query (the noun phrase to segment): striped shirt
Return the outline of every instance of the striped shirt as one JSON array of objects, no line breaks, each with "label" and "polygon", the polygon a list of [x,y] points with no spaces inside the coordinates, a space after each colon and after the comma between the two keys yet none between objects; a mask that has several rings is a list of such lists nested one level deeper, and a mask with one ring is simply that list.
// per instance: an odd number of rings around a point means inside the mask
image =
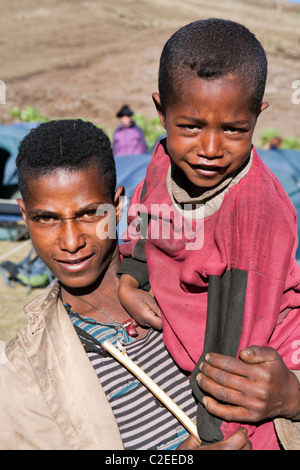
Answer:
[{"label": "striped shirt", "polygon": [[[129,371],[121,364],[112,357],[104,357],[94,352],[87,352],[88,356],[110,403],[118,425],[125,450],[132,450],[167,450],[176,449],[180,443],[188,437],[188,433],[168,409]],[[155,381],[192,420],[196,421],[196,403],[191,390],[189,379],[178,367],[169,354],[163,342],[161,332],[150,330],[144,338],[136,339],[129,337],[125,329],[112,324],[101,325],[93,320],[74,317],[70,315],[73,324],[86,331],[101,343],[108,338],[114,344],[121,341],[129,357]]]}]

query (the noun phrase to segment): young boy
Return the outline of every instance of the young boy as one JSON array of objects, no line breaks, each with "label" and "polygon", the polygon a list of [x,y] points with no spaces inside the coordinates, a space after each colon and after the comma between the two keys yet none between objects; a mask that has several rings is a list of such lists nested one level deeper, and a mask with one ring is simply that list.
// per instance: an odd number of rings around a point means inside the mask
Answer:
[{"label": "young boy", "polygon": [[[182,445],[186,448],[199,448],[199,441],[189,436],[174,416],[125,368],[112,357],[103,357],[100,344],[105,338],[114,343],[122,340],[129,356],[162,386],[192,419],[195,414],[196,404],[191,392],[188,379],[178,368],[166,350],[159,332],[150,331],[137,327],[135,332],[126,329],[128,315],[120,304],[117,294],[119,281],[116,275],[120,262],[115,226],[120,218],[122,186],[116,187],[116,173],[114,159],[109,138],[93,124],[79,120],[61,120],[42,124],[28,134],[20,145],[17,161],[19,184],[22,196],[18,201],[36,252],[57,278],[58,282],[24,307],[28,322],[7,345],[0,363],[0,449],[5,450],[100,450],[173,448]],[[252,446],[241,428],[224,442],[208,447],[215,449],[248,449]],[[106,212],[111,211],[111,228],[110,237],[104,234],[108,220]]]},{"label": "young boy", "polygon": [[[197,422],[199,435],[204,442],[213,442],[229,435],[239,425],[213,418],[201,404],[203,394],[195,380],[207,352],[236,357],[242,349],[254,344],[276,349],[289,369],[300,369],[294,352],[299,338],[300,272],[295,257],[297,242],[296,212],[279,182],[262,162],[252,145],[252,137],[258,115],[269,106],[263,100],[267,71],[267,62],[264,49],[254,35],[243,26],[230,21],[211,19],[194,22],[180,29],[167,42],[161,55],[159,75],[159,93],[153,93],[153,99],[167,136],[156,147],[144,181],[135,190],[128,213],[129,226],[120,249],[124,260],[119,271],[121,278],[119,293],[121,302],[130,314],[142,325],[163,326],[164,341],[171,354],[182,369],[190,373],[193,390],[199,401]],[[279,449],[272,421],[268,420],[264,424],[248,427],[254,449]],[[149,290],[149,284],[157,302],[140,288]],[[298,394],[296,407],[300,408]]]}]

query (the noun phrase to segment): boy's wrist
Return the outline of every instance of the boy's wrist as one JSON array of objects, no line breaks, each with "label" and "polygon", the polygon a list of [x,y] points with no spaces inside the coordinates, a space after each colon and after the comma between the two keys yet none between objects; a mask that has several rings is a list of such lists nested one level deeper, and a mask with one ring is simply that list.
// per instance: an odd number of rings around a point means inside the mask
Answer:
[{"label": "boy's wrist", "polygon": [[293,421],[300,421],[300,385],[299,381],[300,375],[299,371],[297,371],[297,375],[292,371],[290,371],[290,384],[291,384],[289,388],[290,392],[290,398],[287,402],[287,408],[283,411],[282,416]]},{"label": "boy's wrist", "polygon": [[132,276],[128,274],[122,274],[120,280],[123,287],[128,287],[139,288],[139,284],[137,280]]},{"label": "boy's wrist", "polygon": [[150,286],[149,285],[149,274],[148,270],[147,263],[140,260],[134,258],[128,257],[129,258],[124,258],[117,272],[117,276],[120,277],[124,275],[128,275],[133,277],[138,283],[139,287],[145,290],[149,290]]}]

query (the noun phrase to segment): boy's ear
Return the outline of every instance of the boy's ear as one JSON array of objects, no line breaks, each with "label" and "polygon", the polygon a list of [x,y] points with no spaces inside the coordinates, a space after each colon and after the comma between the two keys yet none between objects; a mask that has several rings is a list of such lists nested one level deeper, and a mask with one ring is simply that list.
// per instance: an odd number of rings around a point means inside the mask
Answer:
[{"label": "boy's ear", "polygon": [[117,189],[115,193],[114,199],[114,203],[116,212],[116,226],[120,222],[124,205],[125,190],[124,186],[120,185]]},{"label": "boy's ear", "polygon": [[23,219],[27,227],[27,222],[25,206],[24,201],[21,199],[17,199],[17,202],[19,206]]},{"label": "boy's ear", "polygon": [[263,111],[269,107],[269,103],[265,101],[263,102],[262,102],[260,110],[260,113],[259,114]]},{"label": "boy's ear", "polygon": [[165,128],[165,118],[161,105],[160,95],[156,92],[152,94],[152,98],[154,102],[159,118],[163,127]]}]

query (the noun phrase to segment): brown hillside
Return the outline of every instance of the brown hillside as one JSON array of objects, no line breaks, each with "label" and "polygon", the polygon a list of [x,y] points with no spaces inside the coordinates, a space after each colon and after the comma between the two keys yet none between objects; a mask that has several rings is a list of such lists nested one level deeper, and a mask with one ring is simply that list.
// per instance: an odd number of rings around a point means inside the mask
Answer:
[{"label": "brown hillside", "polygon": [[181,26],[196,19],[210,17],[222,17],[241,22],[251,29],[263,44],[269,56],[269,75],[266,97],[270,104],[259,120],[256,135],[265,127],[276,127],[284,137],[292,135],[300,138],[300,128],[299,124],[300,106],[292,103],[292,82],[300,79],[300,6],[281,0],[211,0],[207,1],[201,0],[54,0],[50,1],[40,0],[2,0],[0,6],[0,54],[1,58],[0,79],[6,83],[6,104],[0,104],[1,123],[11,123],[10,113],[14,105],[22,109],[29,105],[34,106],[41,114],[51,117],[85,117],[103,125],[109,132],[117,125],[116,110],[127,101],[135,111],[150,117],[156,116],[150,95],[157,89],[157,67],[162,46],[170,35]]}]

